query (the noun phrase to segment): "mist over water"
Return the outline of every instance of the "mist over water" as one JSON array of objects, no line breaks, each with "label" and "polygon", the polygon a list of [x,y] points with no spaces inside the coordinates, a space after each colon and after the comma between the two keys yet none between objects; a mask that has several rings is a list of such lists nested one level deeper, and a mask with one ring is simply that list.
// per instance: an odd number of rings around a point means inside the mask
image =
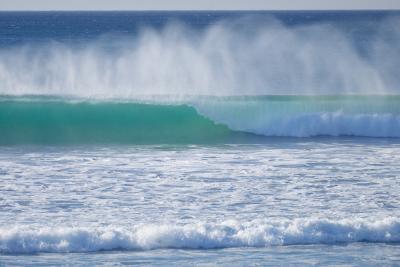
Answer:
[{"label": "mist over water", "polygon": [[355,40],[349,33],[332,23],[317,23],[288,26],[273,17],[261,20],[255,16],[221,20],[202,29],[196,29],[177,21],[171,22],[159,29],[149,27],[142,28],[136,36],[105,35],[93,40],[77,44],[54,41],[47,41],[0,48],[0,95],[70,95],[78,97],[101,98],[136,98],[142,95],[256,95],[285,94],[306,95],[323,94],[329,95],[346,94],[398,94],[400,81],[400,19],[396,17],[388,18],[377,23],[372,34],[365,40]]}]

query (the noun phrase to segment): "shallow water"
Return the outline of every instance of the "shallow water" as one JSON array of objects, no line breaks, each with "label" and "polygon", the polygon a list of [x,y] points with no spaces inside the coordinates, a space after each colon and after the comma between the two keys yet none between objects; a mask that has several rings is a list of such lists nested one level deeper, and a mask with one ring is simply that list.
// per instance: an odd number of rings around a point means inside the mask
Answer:
[{"label": "shallow water", "polygon": [[[83,265],[95,262],[119,262],[169,264],[204,264],[208,262],[235,263],[242,265],[270,262],[274,264],[282,263],[327,264],[337,265],[348,262],[386,264],[394,263],[399,257],[397,245],[400,241],[399,176],[400,145],[397,139],[340,139],[320,138],[303,142],[299,139],[277,140],[257,145],[186,146],[148,146],[2,147],[0,154],[1,188],[0,239],[1,261],[23,265],[31,261],[40,265],[45,262],[70,262]],[[51,254],[55,252],[79,252],[83,254]]]},{"label": "shallow water", "polygon": [[256,248],[234,248],[215,250],[183,250],[175,249],[148,251],[123,252],[119,251],[115,252],[86,253],[52,254],[47,253],[28,256],[1,256],[0,260],[4,265],[24,266],[28,263],[33,266],[71,265],[76,266],[86,266],[89,264],[99,266],[129,266],[133,265],[148,266],[164,266],[169,265],[194,266],[277,266],[281,265],[290,266],[369,266],[396,266],[400,260],[399,245],[375,244],[352,244],[350,245],[344,245],[328,246],[322,245]]}]

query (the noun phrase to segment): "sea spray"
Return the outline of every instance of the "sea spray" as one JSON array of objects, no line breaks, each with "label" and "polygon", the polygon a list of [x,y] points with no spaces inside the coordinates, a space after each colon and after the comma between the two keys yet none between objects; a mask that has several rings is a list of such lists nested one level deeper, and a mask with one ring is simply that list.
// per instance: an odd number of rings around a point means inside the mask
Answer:
[{"label": "sea spray", "polygon": [[202,29],[191,28],[178,21],[172,22],[158,29],[149,27],[143,28],[134,36],[113,36],[109,34],[97,39],[75,44],[57,41],[47,41],[0,48],[0,94],[17,95],[31,94],[42,95],[73,95],[78,97],[129,98],[145,94],[179,95],[183,94],[206,95],[334,94],[399,94],[399,56],[400,39],[399,18],[389,17],[376,24],[367,40],[354,40],[353,36],[335,24],[321,23],[298,25],[287,25],[272,17],[261,20],[255,16],[233,19],[223,19]]}]

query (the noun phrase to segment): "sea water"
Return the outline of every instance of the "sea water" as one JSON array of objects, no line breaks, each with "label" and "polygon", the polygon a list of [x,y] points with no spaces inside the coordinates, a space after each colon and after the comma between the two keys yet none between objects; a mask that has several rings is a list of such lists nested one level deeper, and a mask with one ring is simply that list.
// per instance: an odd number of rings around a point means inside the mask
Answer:
[{"label": "sea water", "polygon": [[1,12],[0,18],[0,264],[7,265],[194,265],[333,265],[397,265],[400,261],[400,197],[400,141],[399,54],[400,48],[399,13],[373,11],[369,12],[20,12]]}]

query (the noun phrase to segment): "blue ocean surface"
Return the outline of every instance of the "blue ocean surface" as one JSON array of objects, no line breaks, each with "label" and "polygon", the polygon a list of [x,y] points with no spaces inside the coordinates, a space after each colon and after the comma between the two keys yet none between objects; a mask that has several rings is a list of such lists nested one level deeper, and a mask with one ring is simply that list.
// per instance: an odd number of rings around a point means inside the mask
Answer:
[{"label": "blue ocean surface", "polygon": [[203,11],[119,12],[0,12],[0,266],[55,265],[89,266],[93,265],[188,266],[196,265],[257,266],[396,266],[400,261],[400,26],[400,11]]}]

